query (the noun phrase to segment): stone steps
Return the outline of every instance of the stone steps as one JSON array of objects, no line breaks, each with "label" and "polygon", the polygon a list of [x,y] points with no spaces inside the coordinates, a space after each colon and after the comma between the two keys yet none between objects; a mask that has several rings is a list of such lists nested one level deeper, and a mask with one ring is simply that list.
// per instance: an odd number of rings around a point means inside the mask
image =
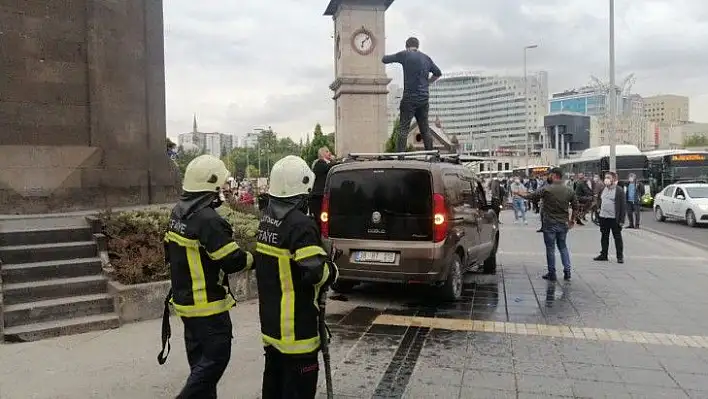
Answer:
[{"label": "stone steps", "polygon": [[98,315],[80,317],[47,322],[24,325],[14,327],[6,328],[4,332],[4,338],[6,342],[12,343],[33,341],[67,335],[117,328],[121,325],[118,316],[112,313]]},{"label": "stone steps", "polygon": [[60,260],[54,260],[38,262],[14,264],[2,265],[2,279],[5,284],[24,283],[87,276],[95,275],[101,273],[101,259],[97,257],[92,257],[88,258],[84,258]]},{"label": "stone steps", "polygon": [[101,260],[98,256],[98,246],[88,222],[74,219],[61,220],[54,218],[43,227],[40,220],[25,224],[26,228],[20,229],[21,223],[16,223],[13,231],[0,231],[0,281],[2,285],[2,325],[0,331],[6,342],[21,342],[116,327],[120,324],[115,309],[115,298],[108,293],[107,279],[103,276]]},{"label": "stone steps", "polygon": [[68,242],[37,244],[9,246],[0,247],[0,257],[5,264],[14,264],[36,262],[52,261],[79,258],[85,258],[96,257],[98,253],[95,241],[77,241],[75,242]]},{"label": "stone steps", "polygon": [[75,277],[53,279],[47,280],[5,284],[4,289],[4,301],[5,305],[13,305],[21,303],[28,303],[65,297],[97,294],[106,292],[107,282],[107,278],[101,274]]}]

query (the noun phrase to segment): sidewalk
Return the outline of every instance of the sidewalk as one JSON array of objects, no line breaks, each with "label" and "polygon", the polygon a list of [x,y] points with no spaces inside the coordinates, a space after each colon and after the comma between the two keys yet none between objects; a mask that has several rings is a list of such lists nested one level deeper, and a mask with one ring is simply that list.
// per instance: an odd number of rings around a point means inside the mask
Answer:
[{"label": "sidewalk", "polygon": [[[404,361],[393,356],[402,350],[405,328],[371,323],[380,314],[451,319],[491,320],[505,324],[558,325],[703,336],[708,329],[705,311],[708,307],[708,251],[644,231],[624,230],[626,264],[616,264],[611,243],[610,262],[592,262],[599,250],[599,229],[593,225],[575,227],[568,238],[574,270],[572,283],[549,284],[539,277],[545,272],[545,255],[541,233],[535,233],[538,217],[530,215],[528,226],[514,225],[511,211],[502,212],[499,274],[495,276],[469,276],[466,300],[431,309],[427,294],[403,291],[389,286],[367,286],[347,296],[348,302],[330,300],[327,311],[336,337],[332,347],[335,386],[340,398],[365,398],[384,383],[391,370],[410,373],[398,389],[411,399],[432,397],[459,398],[517,397],[520,392],[540,393],[554,384],[566,384],[564,392],[577,396],[588,390],[614,398],[635,397],[689,397],[693,389],[698,397],[708,397],[708,349],[621,342],[574,341],[502,333],[461,331],[453,338],[448,331],[433,329],[420,339],[420,357],[405,355]],[[187,377],[188,367],[183,347],[181,322],[173,317],[172,352],[166,365],[160,367],[155,359],[160,348],[160,320],[125,325],[119,329],[22,344],[0,345],[0,399],[73,399],[82,398],[139,399],[174,398]],[[259,397],[263,360],[256,301],[240,303],[231,313],[235,336],[230,364],[219,386],[220,398],[254,399]],[[593,368],[586,375],[578,375],[580,364]],[[601,383],[608,375],[619,381]],[[540,378],[555,379],[540,385]],[[501,384],[501,374],[511,379]],[[542,351],[541,362],[533,353]]]}]

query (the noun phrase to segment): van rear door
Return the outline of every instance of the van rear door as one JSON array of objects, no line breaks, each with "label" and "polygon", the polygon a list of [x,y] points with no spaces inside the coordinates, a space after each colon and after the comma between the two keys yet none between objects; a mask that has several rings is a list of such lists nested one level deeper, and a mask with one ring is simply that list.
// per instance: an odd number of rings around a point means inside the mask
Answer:
[{"label": "van rear door", "polygon": [[430,172],[424,169],[382,168],[380,169],[351,169],[332,172],[328,179],[329,209],[329,236],[333,238],[404,241],[432,241],[432,180]]}]

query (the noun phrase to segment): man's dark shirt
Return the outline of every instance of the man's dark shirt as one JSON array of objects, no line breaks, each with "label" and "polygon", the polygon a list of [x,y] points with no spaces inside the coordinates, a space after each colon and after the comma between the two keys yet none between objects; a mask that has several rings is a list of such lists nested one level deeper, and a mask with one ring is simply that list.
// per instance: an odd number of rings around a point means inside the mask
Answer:
[{"label": "man's dark shirt", "polygon": [[570,219],[569,209],[572,205],[573,212],[576,212],[578,208],[578,201],[575,194],[572,189],[564,184],[560,181],[557,181],[552,184],[544,186],[541,190],[535,191],[528,196],[529,199],[534,200],[540,199],[543,200],[543,217],[547,222],[556,223],[567,225]]},{"label": "man's dark shirt", "polygon": [[385,56],[381,59],[384,64],[399,63],[402,65],[404,74],[404,91],[401,100],[423,101],[427,101],[429,97],[429,77],[431,73],[437,77],[442,76],[442,72],[435,64],[429,56],[417,50],[405,50],[394,54]]},{"label": "man's dark shirt", "polygon": [[575,194],[579,201],[583,201],[592,199],[593,193],[586,180],[578,180],[575,185]]},{"label": "man's dark shirt", "polygon": [[311,195],[320,196],[324,195],[324,188],[326,180],[327,175],[332,166],[334,166],[334,162],[327,163],[324,159],[317,159],[312,166],[313,173],[315,174],[315,179],[311,193]]}]

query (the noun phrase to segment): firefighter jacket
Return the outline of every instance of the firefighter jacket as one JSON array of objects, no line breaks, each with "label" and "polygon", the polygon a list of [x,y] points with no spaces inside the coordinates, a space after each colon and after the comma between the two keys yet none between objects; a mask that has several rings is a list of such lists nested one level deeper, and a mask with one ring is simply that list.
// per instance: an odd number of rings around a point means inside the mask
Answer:
[{"label": "firefighter jacket", "polygon": [[265,346],[271,346],[284,354],[305,354],[317,351],[320,347],[318,302],[321,291],[336,280],[338,274],[335,263],[328,261],[326,252],[323,248],[316,223],[301,211],[284,205],[279,198],[270,198],[268,206],[264,212],[259,225],[257,247],[254,255],[259,295],[259,307],[262,337]]},{"label": "firefighter jacket", "polygon": [[251,254],[241,249],[233,240],[231,226],[210,206],[197,206],[185,211],[184,206],[178,203],[170,217],[168,231],[164,238],[167,259],[170,265],[172,290],[171,301],[177,315],[184,317],[204,317],[225,312],[235,305],[235,300],[229,289],[227,274],[249,269],[254,261]]}]

